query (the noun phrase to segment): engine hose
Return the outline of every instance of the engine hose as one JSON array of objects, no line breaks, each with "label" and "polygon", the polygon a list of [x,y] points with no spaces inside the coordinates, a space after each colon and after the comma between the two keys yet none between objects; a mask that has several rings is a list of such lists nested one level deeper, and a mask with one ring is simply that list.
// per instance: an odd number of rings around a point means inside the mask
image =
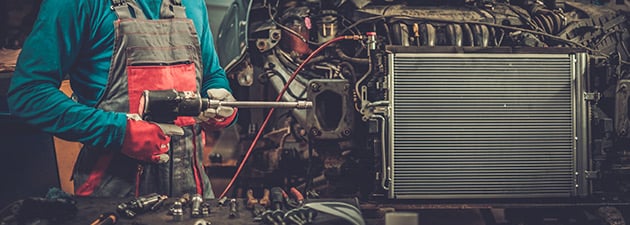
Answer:
[{"label": "engine hose", "polygon": [[536,16],[541,19],[540,20],[542,23],[542,25],[539,25],[548,33],[553,33],[553,23],[549,17],[543,14],[540,14]]},{"label": "engine hose", "polygon": [[430,46],[435,46],[436,44],[436,31],[435,27],[431,24],[429,23],[427,23],[422,26],[421,27],[424,32],[424,37],[423,45]]},{"label": "engine hose", "polygon": [[473,25],[471,26],[474,38],[474,46],[481,47],[485,47],[483,43],[483,36],[480,25]]},{"label": "engine hose", "polygon": [[351,57],[344,53],[342,49],[340,48],[335,48],[336,52],[339,58],[345,61],[351,62],[357,64],[368,64],[369,62],[370,61],[366,58],[361,58]]},{"label": "engine hose", "polygon": [[465,45],[473,47],[474,45],[474,37],[473,33],[469,24],[462,24],[463,32],[464,36],[465,34],[465,40],[468,41],[464,43]]},{"label": "engine hose", "polygon": [[447,35],[450,41],[450,44],[454,46],[461,47],[463,42],[462,41],[463,36],[462,35],[462,29],[460,25],[458,24],[448,24],[447,27]]},{"label": "engine hose", "polygon": [[556,31],[554,31],[554,34],[556,34],[560,32],[567,24],[567,19],[563,12],[559,11],[559,12],[554,11],[554,13],[552,14],[554,17],[554,21],[556,21],[557,27],[556,26]]},{"label": "engine hose", "polygon": [[537,27],[542,31],[548,33],[548,32],[544,27],[542,24],[543,24],[543,22],[538,15],[534,15],[533,17],[532,15],[532,20],[533,22],[536,26]]},{"label": "engine hose", "polygon": [[482,45],[482,47],[488,47],[490,42],[489,40],[490,34],[488,27],[484,25],[480,25],[481,29]]},{"label": "engine hose", "polygon": [[496,29],[495,29],[491,27],[489,27],[489,37],[491,38],[492,42],[493,45],[498,47],[499,45],[500,47],[500,43],[498,42],[497,33]]},{"label": "engine hose", "polygon": [[[309,55],[297,68],[293,73],[279,93],[275,101],[278,102],[282,99],[282,97],[298,74],[309,61],[315,56],[329,45],[338,41],[345,40],[362,40],[364,36],[356,35],[350,36],[339,36],[326,42],[320,46]],[[249,147],[240,164],[232,178],[218,199],[224,198],[229,190],[230,190],[240,174],[249,157],[261,136],[265,129],[275,109],[276,108],[270,108],[269,112],[268,112],[266,117]]]},{"label": "engine hose", "polygon": [[446,37],[452,46],[456,46],[456,43],[455,32],[452,24],[448,24],[446,27]]}]

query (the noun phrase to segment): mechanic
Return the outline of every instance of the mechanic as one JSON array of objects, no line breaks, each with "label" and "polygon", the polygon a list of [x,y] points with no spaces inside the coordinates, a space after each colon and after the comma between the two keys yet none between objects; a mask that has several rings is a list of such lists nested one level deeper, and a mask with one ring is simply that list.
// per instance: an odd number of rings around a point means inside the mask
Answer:
[{"label": "mechanic", "polygon": [[[18,60],[8,93],[8,101],[12,114],[23,120],[63,139],[84,143],[76,163],[73,175],[76,196],[118,197],[156,193],[177,196],[187,193],[198,193],[209,199],[215,197],[202,163],[202,155],[204,143],[204,131],[223,128],[231,124],[236,116],[236,109],[229,107],[205,110],[197,117],[178,117],[173,123],[183,129],[183,135],[173,135],[154,123],[138,119],[140,96],[144,90],[174,90],[199,92],[202,96],[220,100],[233,99],[224,70],[220,67],[214,47],[205,4],[203,0],[113,0],[109,1],[73,0],[44,0],[32,32],[26,40]],[[67,74],[74,93],[73,99],[68,97],[58,89]]]}]

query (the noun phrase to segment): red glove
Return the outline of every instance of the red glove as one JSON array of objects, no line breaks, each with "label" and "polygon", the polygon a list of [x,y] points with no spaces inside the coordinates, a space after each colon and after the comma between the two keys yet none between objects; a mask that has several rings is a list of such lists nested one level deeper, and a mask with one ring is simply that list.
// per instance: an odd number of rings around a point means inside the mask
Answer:
[{"label": "red glove", "polygon": [[236,117],[238,110],[238,108],[233,108],[233,112],[230,116],[221,118],[217,117],[210,119],[207,120],[202,123],[201,123],[203,128],[207,130],[214,130],[224,128],[231,124],[234,120]]},{"label": "red glove", "polygon": [[[226,127],[232,123],[235,118],[237,114],[237,108],[228,107],[224,106],[220,106],[216,108],[209,108],[201,113],[198,117],[199,120],[203,121],[202,126],[206,129],[212,129],[210,130],[218,129]],[[227,101],[237,101],[228,90],[221,88],[216,89],[208,89],[207,92],[209,98],[214,100]]]},{"label": "red glove", "polygon": [[131,118],[127,120],[126,132],[121,151],[124,154],[132,158],[147,162],[162,163],[167,162],[169,158],[167,153],[169,149],[169,143],[171,138],[163,132],[161,128],[156,124],[141,120]]}]

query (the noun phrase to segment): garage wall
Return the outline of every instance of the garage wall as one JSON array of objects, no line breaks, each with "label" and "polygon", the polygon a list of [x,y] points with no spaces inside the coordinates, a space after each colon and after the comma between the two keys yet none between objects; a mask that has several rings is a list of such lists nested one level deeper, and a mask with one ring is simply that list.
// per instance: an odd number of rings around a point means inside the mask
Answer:
[{"label": "garage wall", "polygon": [[225,13],[229,7],[233,0],[206,0],[206,4],[208,11],[210,24],[214,39],[216,40],[216,35],[222,19]]}]

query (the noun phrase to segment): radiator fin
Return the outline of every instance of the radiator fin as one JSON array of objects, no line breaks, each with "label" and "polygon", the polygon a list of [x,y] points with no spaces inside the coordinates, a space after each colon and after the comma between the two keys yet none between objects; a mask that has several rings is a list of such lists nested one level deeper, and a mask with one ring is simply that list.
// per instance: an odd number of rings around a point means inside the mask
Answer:
[{"label": "radiator fin", "polygon": [[497,55],[486,54],[445,56],[404,54],[394,54],[392,72],[393,117],[391,122],[393,143],[392,150],[393,179],[389,197],[405,199],[444,198],[483,198],[524,197],[563,197],[571,195],[575,190],[574,124],[573,117],[571,62],[568,55],[541,56]]}]

